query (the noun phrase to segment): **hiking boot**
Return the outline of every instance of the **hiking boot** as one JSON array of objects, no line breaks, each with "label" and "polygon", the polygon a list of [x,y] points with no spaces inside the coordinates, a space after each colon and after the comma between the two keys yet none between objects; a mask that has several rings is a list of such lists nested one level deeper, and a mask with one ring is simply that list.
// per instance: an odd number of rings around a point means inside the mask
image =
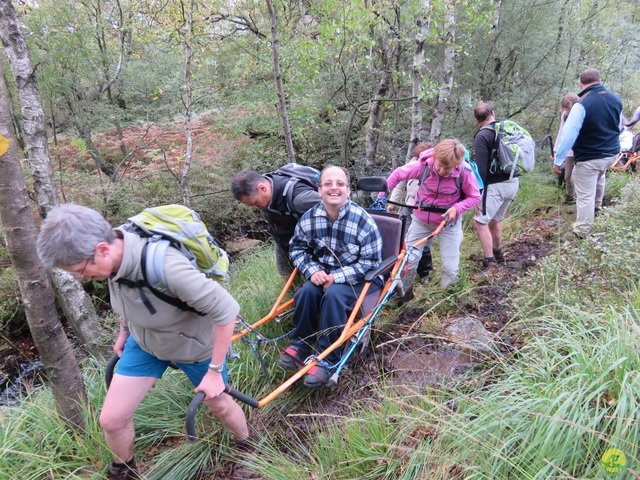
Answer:
[{"label": "hiking boot", "polygon": [[427,273],[426,275],[420,276],[419,281],[420,284],[425,285],[429,283],[430,279],[430,275]]},{"label": "hiking boot", "polygon": [[247,456],[257,453],[257,448],[250,436],[242,440],[233,440],[233,448],[230,453],[231,457],[234,462],[229,472],[230,476],[224,478],[229,478],[229,480],[254,479],[261,478],[248,466],[243,464],[243,462]]},{"label": "hiking boot", "polygon": [[287,370],[299,370],[305,365],[304,360],[308,357],[310,352],[299,347],[294,345],[289,345],[281,354],[278,361],[278,365],[283,368]]},{"label": "hiking boot", "polygon": [[109,474],[107,478],[110,480],[137,480],[141,479],[141,470],[135,465],[135,459],[125,464],[111,462],[109,466]]},{"label": "hiking boot", "polygon": [[493,249],[493,255],[497,263],[505,263],[505,259],[503,249],[502,247],[501,247],[497,249]]},{"label": "hiking boot", "polygon": [[477,275],[480,277],[487,277],[492,275],[498,271],[499,270],[499,266],[497,262],[495,261],[487,261],[485,258],[483,261],[483,266],[481,272]]},{"label": "hiking boot", "polygon": [[236,454],[247,454],[255,452],[255,446],[250,436],[242,440],[234,440],[234,449]]},{"label": "hiking boot", "polygon": [[413,286],[411,286],[404,294],[403,296],[398,298],[396,302],[397,306],[401,306],[407,303],[412,300],[415,296],[413,290]]},{"label": "hiking boot", "polygon": [[311,388],[315,388],[325,386],[330,377],[328,370],[322,365],[317,365],[312,367],[309,371],[305,376],[303,382],[305,386]]},{"label": "hiking boot", "polygon": [[578,234],[573,231],[569,231],[560,237],[560,240],[564,243],[569,243],[577,241],[582,240],[584,237]]}]

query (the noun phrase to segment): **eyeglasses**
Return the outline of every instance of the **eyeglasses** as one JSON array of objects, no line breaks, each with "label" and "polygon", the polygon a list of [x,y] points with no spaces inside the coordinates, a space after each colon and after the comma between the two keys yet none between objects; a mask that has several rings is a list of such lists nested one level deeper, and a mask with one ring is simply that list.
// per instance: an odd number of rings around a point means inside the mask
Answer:
[{"label": "eyeglasses", "polygon": [[84,274],[87,267],[91,258],[88,258],[85,262],[83,266],[79,272],[70,272],[72,276],[76,279],[84,278]]},{"label": "eyeglasses", "polygon": [[322,187],[325,188],[331,188],[335,185],[338,188],[344,188],[348,185],[345,182],[341,181],[331,182],[333,181],[328,181],[323,183],[322,182]]}]

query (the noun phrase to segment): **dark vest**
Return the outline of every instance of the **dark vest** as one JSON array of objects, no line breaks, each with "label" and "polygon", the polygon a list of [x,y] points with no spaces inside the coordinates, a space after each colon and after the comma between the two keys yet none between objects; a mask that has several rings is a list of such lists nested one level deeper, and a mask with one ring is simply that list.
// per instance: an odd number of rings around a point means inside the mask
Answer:
[{"label": "dark vest", "polygon": [[579,93],[579,101],[585,109],[585,116],[584,121],[573,147],[574,161],[578,162],[604,158],[616,155],[620,152],[619,136],[620,132],[620,121],[622,109],[622,102],[616,94],[608,91],[602,84],[598,83],[589,86]]},{"label": "dark vest", "polygon": [[[285,252],[289,252],[289,242],[293,235],[299,216],[297,212],[291,211],[283,194],[285,188],[291,177],[279,175],[274,173],[270,173],[265,175],[271,179],[272,185],[272,191],[271,202],[267,208],[263,209],[263,214],[269,225],[269,230],[275,241]],[[311,188],[299,181],[294,184],[293,199],[297,195],[300,190],[305,190]]]}]

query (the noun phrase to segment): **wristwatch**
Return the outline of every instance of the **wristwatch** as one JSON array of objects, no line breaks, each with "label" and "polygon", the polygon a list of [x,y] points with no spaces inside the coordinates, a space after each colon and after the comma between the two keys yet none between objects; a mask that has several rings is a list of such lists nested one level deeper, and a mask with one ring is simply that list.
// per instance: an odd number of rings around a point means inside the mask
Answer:
[{"label": "wristwatch", "polygon": [[211,370],[218,373],[222,373],[222,372],[224,368],[224,363],[222,364],[216,364],[210,363],[208,367]]}]

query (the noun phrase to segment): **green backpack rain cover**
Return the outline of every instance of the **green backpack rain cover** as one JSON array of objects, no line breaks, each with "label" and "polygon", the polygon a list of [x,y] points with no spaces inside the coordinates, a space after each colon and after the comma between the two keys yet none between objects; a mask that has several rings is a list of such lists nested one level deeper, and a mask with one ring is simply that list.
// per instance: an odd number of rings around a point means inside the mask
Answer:
[{"label": "green backpack rain cover", "polygon": [[[193,310],[184,303],[171,295],[165,277],[164,266],[167,249],[173,247],[181,251],[195,267],[214,280],[222,283],[228,280],[229,259],[226,253],[217,243],[196,212],[183,205],[172,204],[144,209],[141,213],[129,218],[121,228],[126,231],[150,238],[142,252],[141,265],[144,281],[143,285],[121,282],[133,287],[147,286],[157,296],[164,301],[184,310]],[[154,309],[143,296],[143,300],[149,310]]]},{"label": "green backpack rain cover", "polygon": [[[492,127],[496,133],[496,140],[490,166],[490,172],[495,173],[501,171],[513,177],[517,169],[513,167],[521,166],[526,172],[533,170],[535,163],[535,143],[528,131],[512,120],[503,120],[495,123]],[[492,128],[488,126],[482,128]]]}]

